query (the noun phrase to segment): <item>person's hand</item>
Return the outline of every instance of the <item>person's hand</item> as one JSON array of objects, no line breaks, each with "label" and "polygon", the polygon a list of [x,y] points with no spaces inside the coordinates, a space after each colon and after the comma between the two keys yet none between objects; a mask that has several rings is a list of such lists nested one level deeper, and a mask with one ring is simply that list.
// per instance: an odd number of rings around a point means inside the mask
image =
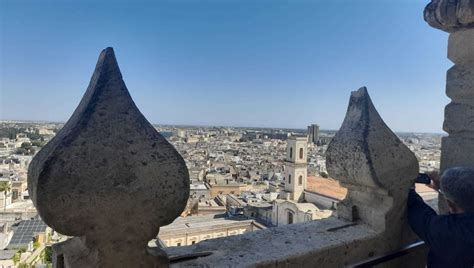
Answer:
[{"label": "person's hand", "polygon": [[431,181],[431,183],[426,185],[436,191],[439,191],[440,187],[440,176],[438,171],[430,171],[432,172],[427,172],[426,175],[428,175],[430,177]]}]

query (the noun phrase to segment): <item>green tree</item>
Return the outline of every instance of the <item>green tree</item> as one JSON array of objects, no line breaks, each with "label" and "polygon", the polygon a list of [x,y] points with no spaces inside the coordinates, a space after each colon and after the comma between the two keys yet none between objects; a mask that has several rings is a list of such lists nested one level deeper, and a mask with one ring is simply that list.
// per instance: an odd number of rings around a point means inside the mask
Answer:
[{"label": "green tree", "polygon": [[45,144],[44,142],[40,141],[32,141],[31,144],[33,146],[39,147],[43,147]]},{"label": "green tree", "polygon": [[30,150],[32,146],[32,144],[28,142],[24,142],[21,144],[21,148],[28,150]]},{"label": "green tree", "polygon": [[3,181],[1,182],[0,183],[0,192],[7,192],[11,189],[10,184],[8,181]]},{"label": "green tree", "polygon": [[15,254],[12,258],[12,259],[14,263],[15,264],[19,262],[20,260],[21,253],[19,252]]},{"label": "green tree", "polygon": [[47,264],[52,263],[53,260],[52,259],[53,252],[51,246],[49,246],[45,248],[44,253],[44,262]]},{"label": "green tree", "polygon": [[322,172],[320,173],[321,177],[326,178],[328,178],[329,177],[327,173],[326,172]]},{"label": "green tree", "polygon": [[37,133],[27,133],[27,137],[31,139],[32,140],[40,140],[42,137],[43,136]]}]

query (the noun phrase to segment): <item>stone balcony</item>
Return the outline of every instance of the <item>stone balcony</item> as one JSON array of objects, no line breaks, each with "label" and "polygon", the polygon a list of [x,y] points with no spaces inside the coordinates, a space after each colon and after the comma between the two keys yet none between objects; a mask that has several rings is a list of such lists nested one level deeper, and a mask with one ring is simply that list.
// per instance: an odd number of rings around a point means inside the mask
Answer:
[{"label": "stone balcony", "polygon": [[[43,220],[60,233],[75,237],[53,246],[55,254],[55,267],[330,267],[344,267],[398,250],[418,240],[406,223],[406,202],[408,190],[418,172],[418,162],[413,154],[386,125],[375,108],[365,87],[351,93],[345,121],[327,149],[327,169],[330,176],[338,180],[349,191],[346,197],[338,206],[336,215],[326,219],[268,229],[236,236],[204,241],[191,246],[171,248],[147,248],[147,243],[156,236],[160,227],[171,223],[184,209],[189,193],[188,171],[181,156],[149,123],[134,104],[122,78],[114,52],[110,47],[101,53],[89,86],[80,104],[62,130],[36,156],[30,166],[28,180],[30,195]],[[448,73],[447,94],[454,101],[446,107],[445,130],[451,135],[443,140],[441,169],[461,164],[473,167],[474,130],[472,118],[474,103],[474,53],[472,49],[474,42],[474,0],[447,1],[434,0],[425,9],[425,18],[432,26],[450,32],[448,57],[456,64]],[[426,249],[422,248],[384,263],[382,267],[424,267]]]}]

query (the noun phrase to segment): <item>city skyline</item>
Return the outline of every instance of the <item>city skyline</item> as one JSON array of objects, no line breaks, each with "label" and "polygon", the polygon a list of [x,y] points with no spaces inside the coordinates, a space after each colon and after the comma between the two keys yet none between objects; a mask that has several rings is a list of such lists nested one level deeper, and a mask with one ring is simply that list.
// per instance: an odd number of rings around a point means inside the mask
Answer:
[{"label": "city skyline", "polygon": [[94,68],[93,64],[100,50],[108,46],[114,46],[125,82],[136,104],[148,120],[154,124],[278,128],[303,129],[311,123],[318,123],[323,129],[338,130],[346,111],[350,93],[362,86],[367,86],[376,107],[391,129],[398,132],[419,132],[442,133],[443,111],[449,100],[444,94],[445,70],[451,65],[445,54],[447,35],[427,27],[420,17],[425,1],[401,1],[396,4],[385,1],[361,1],[357,4],[345,1],[326,3],[319,1],[301,1],[291,4],[281,1],[271,5],[266,2],[231,1],[225,4],[214,1],[207,1],[201,4],[185,1],[186,5],[168,2],[153,3],[144,1],[134,5],[124,0],[108,8],[107,1],[85,5],[50,0],[43,5],[29,1],[17,2],[4,0],[1,13],[2,51],[1,67],[0,120],[67,121],[84,93]]}]

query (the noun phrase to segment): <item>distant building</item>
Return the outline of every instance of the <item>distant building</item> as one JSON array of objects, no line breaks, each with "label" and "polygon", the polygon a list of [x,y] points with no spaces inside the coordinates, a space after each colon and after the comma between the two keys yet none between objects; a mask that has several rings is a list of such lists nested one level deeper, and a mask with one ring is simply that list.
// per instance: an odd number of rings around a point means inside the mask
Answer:
[{"label": "distant building", "polygon": [[192,183],[194,184],[190,184],[190,196],[199,200],[206,200],[211,198],[211,195],[209,190],[205,183]]},{"label": "distant building", "polygon": [[247,185],[235,182],[236,181],[231,181],[227,180],[225,183],[221,184],[214,184],[209,186],[211,186],[210,190],[211,196],[211,198],[218,197],[216,196],[221,195],[234,194],[239,195],[244,191],[247,189]]},{"label": "distant building", "polygon": [[31,249],[33,245],[33,242],[44,243],[48,242],[48,235],[51,230],[41,219],[38,218],[34,219],[21,221],[17,226],[12,227],[14,232],[13,236],[8,244],[7,249],[15,249],[26,248]]},{"label": "distant building", "polygon": [[186,131],[182,129],[178,129],[177,128],[176,133],[175,135],[179,138],[184,138],[182,139],[186,138],[187,134],[186,136]]},{"label": "distant building", "polygon": [[[285,177],[283,183],[285,188],[280,190],[280,194],[279,198],[271,202],[271,207],[263,204],[256,205],[247,209],[246,214],[254,217],[262,222],[266,223],[271,219],[271,226],[275,226],[287,224],[300,223],[330,217],[332,214],[332,210],[321,209],[314,203],[310,201],[320,201],[319,196],[313,197],[316,194],[306,192],[308,175],[307,160],[307,156],[308,138],[304,136],[290,136],[287,141],[287,148],[285,160]],[[308,193],[308,198],[305,197]]]},{"label": "distant building", "polygon": [[308,141],[310,143],[317,144],[317,143],[319,139],[319,127],[317,124],[313,124],[307,127]]},{"label": "distant building", "polygon": [[252,220],[249,220],[244,217],[226,217],[223,215],[207,215],[203,216],[195,216],[184,218],[179,217],[171,224],[160,228],[160,231],[158,237],[166,247],[179,246],[185,246],[194,244],[205,240],[236,235],[259,230],[267,228],[266,227]]},{"label": "distant building", "polygon": [[332,215],[332,211],[328,210],[321,210],[312,203],[298,203],[293,201],[283,200],[276,200],[273,205],[272,218],[272,223],[275,225],[283,225],[287,224],[300,223],[314,220],[326,218]]},{"label": "distant building", "polygon": [[289,200],[298,201],[302,199],[302,195],[306,186],[307,176],[307,138],[298,136],[290,136],[287,141],[287,149],[285,163],[285,186],[284,190],[280,192],[281,198]]}]

